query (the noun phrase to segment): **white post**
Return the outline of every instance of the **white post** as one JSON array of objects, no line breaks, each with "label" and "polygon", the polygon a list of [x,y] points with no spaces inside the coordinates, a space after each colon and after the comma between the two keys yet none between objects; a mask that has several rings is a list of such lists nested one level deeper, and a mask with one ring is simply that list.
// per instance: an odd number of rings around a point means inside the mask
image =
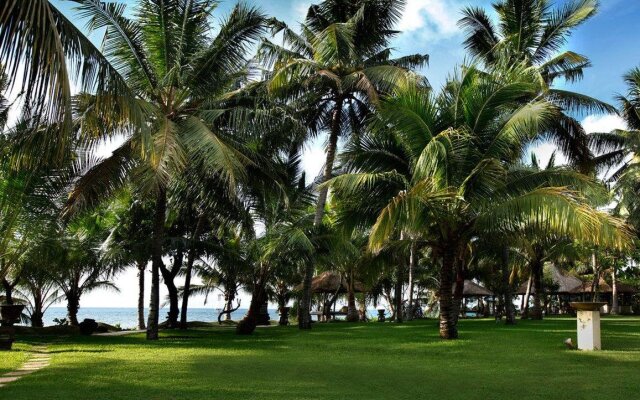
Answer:
[{"label": "white post", "polygon": [[600,318],[600,311],[577,311],[578,350],[601,350]]}]

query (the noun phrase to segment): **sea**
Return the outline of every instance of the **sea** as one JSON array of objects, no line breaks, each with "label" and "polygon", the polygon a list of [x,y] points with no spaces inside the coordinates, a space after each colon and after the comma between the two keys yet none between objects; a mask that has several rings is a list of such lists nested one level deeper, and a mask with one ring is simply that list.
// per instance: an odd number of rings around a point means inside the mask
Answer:
[{"label": "sea", "polygon": [[[137,326],[137,308],[117,308],[95,307],[81,307],[78,313],[78,320],[81,321],[86,318],[93,319],[97,321],[120,327],[124,329],[135,329]],[[189,321],[217,322],[218,317],[220,310],[213,308],[189,308],[188,317]],[[56,325],[55,319],[62,319],[67,317],[67,311],[65,307],[51,307],[45,312],[44,321],[45,326]],[[241,308],[231,313],[231,319],[236,321],[242,319],[246,314],[248,310]],[[277,309],[268,309],[271,320],[277,320],[279,316]],[[168,312],[168,308],[164,308],[160,310],[160,322],[164,321]],[[376,315],[376,309],[368,309],[367,313],[371,319]],[[148,309],[145,309],[145,324],[148,313]]]},{"label": "sea", "polygon": [[[124,329],[137,328],[137,308],[117,308],[95,307],[81,307],[78,313],[78,320],[81,321],[86,318],[113,325],[117,325]],[[188,317],[189,321],[217,322],[219,310],[212,308],[189,308]],[[43,323],[47,326],[56,324],[55,319],[61,319],[66,318],[67,312],[66,307],[50,307],[45,313]],[[233,320],[241,320],[247,312],[247,309],[239,309],[230,314]],[[164,321],[169,310],[166,308],[160,309],[160,322]],[[278,312],[274,309],[268,309],[271,320],[278,319]],[[149,310],[145,309],[145,324],[148,311]]]}]

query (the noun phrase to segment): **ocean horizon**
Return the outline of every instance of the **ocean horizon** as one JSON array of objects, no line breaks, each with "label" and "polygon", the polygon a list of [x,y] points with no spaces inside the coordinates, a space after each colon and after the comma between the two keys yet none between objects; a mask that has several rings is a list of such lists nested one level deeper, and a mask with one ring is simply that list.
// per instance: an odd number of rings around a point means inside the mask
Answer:
[{"label": "ocean horizon", "polygon": [[[135,329],[137,326],[137,308],[133,307],[81,307],[78,313],[78,320],[81,321],[86,318],[93,319],[97,321],[112,325],[118,325],[124,329]],[[189,321],[217,322],[218,315],[220,310],[212,308],[189,308],[188,317]],[[51,307],[45,312],[44,319],[45,326],[56,325],[55,319],[67,318],[67,312],[66,307]],[[242,308],[232,312],[231,317],[234,320],[241,320],[248,310]],[[160,322],[164,321],[169,310],[167,307],[160,310]],[[279,317],[277,310],[273,309],[269,309],[269,315],[272,320]],[[148,308],[145,308],[145,324],[148,314]]]},{"label": "ocean horizon", "polygon": [[[78,320],[81,321],[87,318],[126,329],[135,329],[137,326],[137,308],[133,307],[82,307],[78,312]],[[189,321],[217,322],[218,316],[221,309],[213,308],[189,308],[188,317]],[[67,311],[66,307],[59,306],[55,307],[51,307],[45,312],[44,319],[44,326],[56,325],[55,319],[60,319],[67,318]],[[249,309],[241,308],[231,313],[231,319],[236,321],[242,319],[246,314]],[[277,320],[279,316],[277,309],[269,308],[268,311],[271,320]],[[160,322],[165,321],[168,312],[168,308],[162,308],[160,311]],[[368,308],[367,313],[371,319],[377,315],[375,308]],[[145,324],[148,314],[148,308],[145,308]]]}]

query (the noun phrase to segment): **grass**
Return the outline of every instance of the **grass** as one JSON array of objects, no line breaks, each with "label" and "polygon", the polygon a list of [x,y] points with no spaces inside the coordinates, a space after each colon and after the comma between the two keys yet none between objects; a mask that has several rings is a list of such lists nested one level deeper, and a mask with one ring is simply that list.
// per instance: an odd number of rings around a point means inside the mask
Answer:
[{"label": "grass", "polygon": [[12,351],[8,352],[0,351],[0,375],[2,375],[13,370],[17,369],[20,365],[26,361],[30,354],[31,345],[21,342],[17,342],[12,346]]},{"label": "grass", "polygon": [[[635,399],[640,389],[637,372],[640,368],[640,318],[621,317],[603,319],[603,351],[590,353],[566,350],[562,342],[566,337],[575,337],[575,320],[566,318],[549,319],[540,322],[520,321],[515,328],[497,324],[491,320],[465,320],[460,322],[461,340],[446,342],[438,339],[436,321],[430,320],[397,325],[390,323],[349,324],[343,323],[315,325],[311,332],[301,332],[295,327],[260,328],[252,337],[238,337],[228,328],[164,332],[160,341],[151,343],[145,341],[143,335],[119,337],[73,337],[50,343],[53,365],[0,389],[0,398],[13,400],[43,398],[52,399],[289,399],[412,399],[427,398],[477,400],[492,399]],[[13,352],[8,359],[4,352],[0,358],[0,370],[12,369]]]}]

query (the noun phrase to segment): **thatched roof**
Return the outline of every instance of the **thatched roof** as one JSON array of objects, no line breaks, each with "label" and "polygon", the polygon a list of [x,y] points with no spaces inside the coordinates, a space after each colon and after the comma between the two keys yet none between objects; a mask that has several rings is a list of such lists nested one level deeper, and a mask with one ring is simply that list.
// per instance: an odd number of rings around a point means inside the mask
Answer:
[{"label": "thatched roof", "polygon": [[[552,264],[545,267],[544,271],[547,276],[551,276],[552,281],[558,288],[549,293],[558,294],[565,294],[574,293],[573,290],[582,285],[583,281],[580,279],[571,275],[566,274],[559,268]],[[517,294],[521,295],[525,295],[526,293],[528,282],[525,281],[518,289]],[[535,293],[535,289],[532,285],[531,293]]]},{"label": "thatched roof", "polygon": [[[339,273],[332,271],[326,271],[313,278],[311,284],[311,289],[313,293],[346,293],[348,289],[348,282]],[[355,292],[366,292],[363,284],[356,281],[354,287]],[[302,284],[300,284],[293,289],[298,291],[302,290]]]},{"label": "thatched roof", "polygon": [[[464,283],[463,293],[463,297],[471,297],[490,296],[494,296],[493,292],[490,291],[484,287],[470,280],[465,280]],[[452,289],[455,290],[455,287]]]},{"label": "thatched roof", "polygon": [[[637,289],[630,285],[618,282],[617,285],[617,290],[619,294],[628,293],[630,294],[637,293]],[[572,293],[591,293],[593,281],[588,281],[583,283],[579,286],[574,289]],[[613,293],[613,288],[602,277],[599,282],[599,286],[598,291],[601,293]]]}]

